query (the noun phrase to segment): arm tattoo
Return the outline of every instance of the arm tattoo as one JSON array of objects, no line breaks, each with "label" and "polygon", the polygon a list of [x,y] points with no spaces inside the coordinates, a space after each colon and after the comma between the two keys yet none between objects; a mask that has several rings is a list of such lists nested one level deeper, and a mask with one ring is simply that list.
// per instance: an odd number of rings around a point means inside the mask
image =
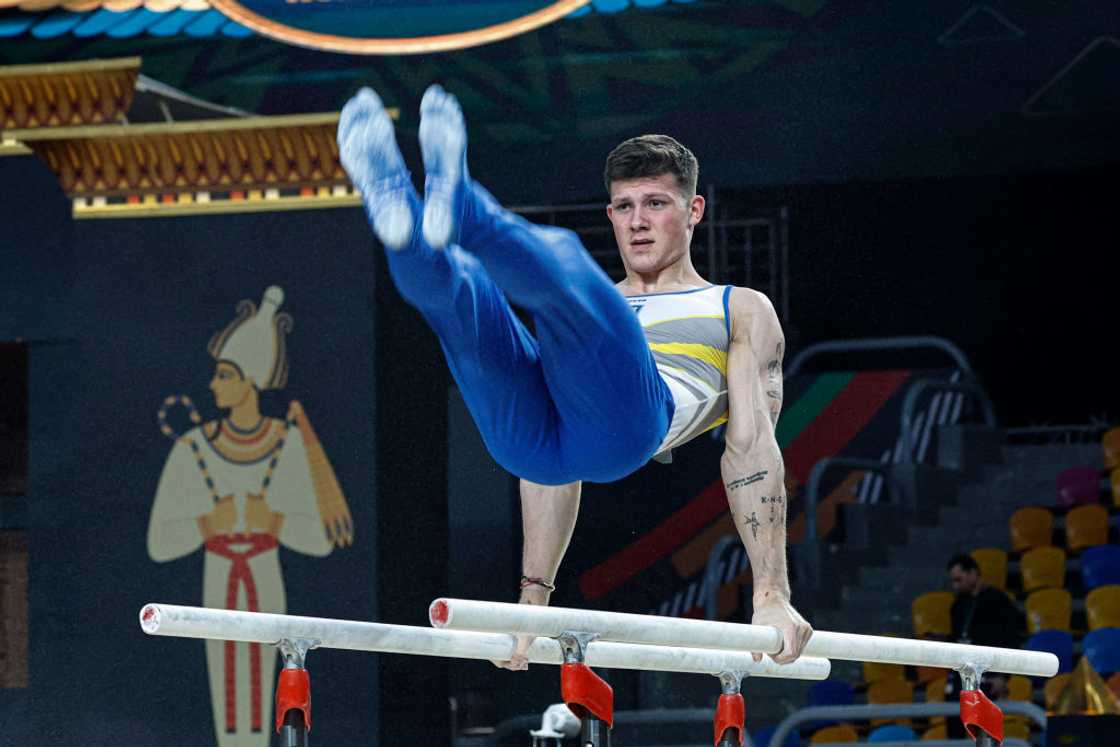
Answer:
[{"label": "arm tattoo", "polygon": [[747,477],[735,479],[727,483],[726,487],[728,491],[730,491],[753,484],[762,480],[768,475],[767,471],[763,470]]},{"label": "arm tattoo", "polygon": [[760,524],[755,512],[752,512],[750,516],[744,518],[744,524],[751,528],[753,538],[757,540],[757,531]]},{"label": "arm tattoo", "polygon": [[762,496],[761,503],[770,507],[769,523],[772,524],[779,521],[784,525],[785,519],[785,501],[784,496]]}]

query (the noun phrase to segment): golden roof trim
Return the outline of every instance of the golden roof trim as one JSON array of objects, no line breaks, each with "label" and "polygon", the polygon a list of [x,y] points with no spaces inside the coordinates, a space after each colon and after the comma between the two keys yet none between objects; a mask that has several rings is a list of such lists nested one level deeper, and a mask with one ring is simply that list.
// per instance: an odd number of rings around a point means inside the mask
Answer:
[{"label": "golden roof trim", "polygon": [[45,63],[0,66],[0,78],[15,77],[34,77],[76,73],[92,73],[134,69],[138,72],[141,65],[141,57],[127,57],[89,60],[73,62]]}]

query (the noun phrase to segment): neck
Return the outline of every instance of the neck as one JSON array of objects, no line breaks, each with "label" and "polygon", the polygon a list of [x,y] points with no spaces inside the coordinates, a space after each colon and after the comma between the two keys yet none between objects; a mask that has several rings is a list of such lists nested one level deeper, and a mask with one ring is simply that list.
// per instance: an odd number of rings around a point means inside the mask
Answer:
[{"label": "neck", "polygon": [[631,295],[681,290],[709,284],[693,267],[690,255],[686,252],[679,260],[662,268],[646,272],[640,272],[626,266],[626,278],[618,285],[625,295]]},{"label": "neck", "polygon": [[237,428],[244,431],[254,428],[261,420],[258,398],[255,390],[251,390],[244,399],[230,409],[228,420]]}]

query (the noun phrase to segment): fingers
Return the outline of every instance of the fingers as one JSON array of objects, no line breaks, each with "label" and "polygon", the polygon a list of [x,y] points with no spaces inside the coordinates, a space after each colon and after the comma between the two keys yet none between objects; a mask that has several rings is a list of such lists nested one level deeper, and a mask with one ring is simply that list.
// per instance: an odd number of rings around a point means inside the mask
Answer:
[{"label": "fingers", "polygon": [[776,664],[787,664],[797,660],[800,656],[812,633],[812,628],[806,622],[799,622],[792,625],[781,628],[783,648],[771,657]]}]

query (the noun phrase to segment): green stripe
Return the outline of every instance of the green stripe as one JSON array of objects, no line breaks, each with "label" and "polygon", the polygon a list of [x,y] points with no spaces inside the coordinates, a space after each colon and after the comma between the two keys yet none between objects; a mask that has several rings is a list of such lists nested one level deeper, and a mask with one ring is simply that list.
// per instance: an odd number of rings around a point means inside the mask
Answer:
[{"label": "green stripe", "polygon": [[855,376],[855,372],[821,373],[804,393],[786,410],[780,416],[776,430],[776,436],[779,446],[783,448],[793,441],[849,383]]}]

